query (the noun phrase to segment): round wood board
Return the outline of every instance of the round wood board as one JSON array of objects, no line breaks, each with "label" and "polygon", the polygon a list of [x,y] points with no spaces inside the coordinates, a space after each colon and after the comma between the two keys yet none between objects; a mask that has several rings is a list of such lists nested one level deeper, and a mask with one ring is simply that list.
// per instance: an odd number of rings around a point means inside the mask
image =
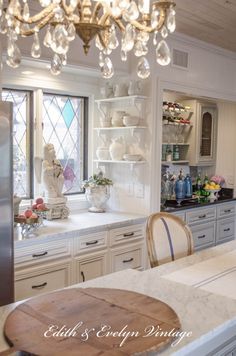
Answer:
[{"label": "round wood board", "polygon": [[101,288],[74,288],[51,293],[31,299],[17,306],[15,310],[10,313],[5,323],[4,332],[9,343],[14,350],[22,351],[36,355],[90,356],[101,355],[111,356],[116,355],[131,355],[149,350],[157,350],[171,343],[176,339],[170,335],[158,335],[158,331],[168,332],[180,329],[180,323],[177,315],[167,304],[148,296],[125,290]]}]

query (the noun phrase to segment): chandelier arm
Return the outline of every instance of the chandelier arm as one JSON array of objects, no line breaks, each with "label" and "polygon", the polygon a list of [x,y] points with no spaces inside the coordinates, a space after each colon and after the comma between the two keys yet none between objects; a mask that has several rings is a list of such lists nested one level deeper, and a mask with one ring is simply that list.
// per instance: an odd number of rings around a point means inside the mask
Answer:
[{"label": "chandelier arm", "polygon": [[156,31],[159,31],[163,26],[165,22],[166,16],[164,11],[161,11],[160,18],[160,20],[157,26],[154,28],[138,22],[139,21],[134,20],[130,20],[130,24],[132,25],[137,29],[141,31],[148,32],[148,33],[152,33]]},{"label": "chandelier arm", "polygon": [[108,18],[113,18],[112,14],[110,13],[112,12],[105,12],[101,17],[99,21],[98,20],[98,24],[104,26]]},{"label": "chandelier arm", "polygon": [[62,0],[62,8],[65,12],[67,16],[71,15],[72,12],[69,10],[69,6],[66,5],[66,1],[64,0]]},{"label": "chandelier arm", "polygon": [[[36,25],[39,30],[46,26],[49,22],[54,16],[54,13],[50,13],[49,15],[44,18]],[[30,36],[34,34],[35,33],[35,29],[33,28],[34,29],[25,30],[21,30],[20,34],[23,36]]]},{"label": "chandelier arm", "polygon": [[115,25],[116,23],[118,27],[121,32],[124,32],[125,30],[125,28],[120,18],[118,18],[111,16],[112,19],[115,23]]},{"label": "chandelier arm", "polygon": [[54,17],[53,11],[56,7],[56,5],[55,4],[51,4],[46,8],[41,11],[41,12],[34,16],[28,18],[30,19],[26,20],[25,20],[22,15],[14,15],[15,18],[19,21],[26,24],[31,24],[36,23],[40,21],[46,17],[47,17],[52,14]]},{"label": "chandelier arm", "polygon": [[91,17],[91,21],[94,22],[96,21],[97,23],[96,17],[97,17],[100,10],[101,8],[102,10],[103,6],[100,2],[97,2],[93,10],[92,16]]}]

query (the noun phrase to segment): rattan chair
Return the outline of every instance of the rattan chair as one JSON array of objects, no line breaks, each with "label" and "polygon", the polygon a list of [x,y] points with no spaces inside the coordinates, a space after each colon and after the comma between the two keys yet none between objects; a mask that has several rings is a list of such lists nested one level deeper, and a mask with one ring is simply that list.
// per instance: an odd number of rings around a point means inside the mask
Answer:
[{"label": "rattan chair", "polygon": [[148,254],[151,267],[155,267],[164,263],[170,262],[180,258],[185,257],[193,253],[193,243],[192,234],[189,228],[185,222],[180,218],[169,213],[160,212],[162,213],[155,213],[149,216],[146,227],[146,234]]}]

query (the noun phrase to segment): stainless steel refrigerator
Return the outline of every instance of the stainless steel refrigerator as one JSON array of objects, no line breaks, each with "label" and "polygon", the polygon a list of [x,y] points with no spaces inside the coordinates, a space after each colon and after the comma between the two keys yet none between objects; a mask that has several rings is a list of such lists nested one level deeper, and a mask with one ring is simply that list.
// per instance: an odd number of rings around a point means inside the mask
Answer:
[{"label": "stainless steel refrigerator", "polygon": [[14,302],[14,276],[13,253],[13,234],[14,230],[13,223],[13,157],[12,151],[13,149],[12,140],[12,103],[4,102],[0,102],[0,306]]}]

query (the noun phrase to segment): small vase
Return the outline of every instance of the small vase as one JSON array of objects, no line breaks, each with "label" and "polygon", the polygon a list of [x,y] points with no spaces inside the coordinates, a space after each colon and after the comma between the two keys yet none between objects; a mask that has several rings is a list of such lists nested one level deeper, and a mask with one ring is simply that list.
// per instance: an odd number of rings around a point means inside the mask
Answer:
[{"label": "small vase", "polygon": [[87,187],[85,193],[87,201],[92,205],[87,211],[97,213],[101,213],[105,212],[105,208],[103,207],[107,200],[109,199],[110,195],[110,186],[108,185],[97,185],[99,186],[91,187]]},{"label": "small vase", "polygon": [[109,147],[109,149],[110,155],[112,160],[118,161],[123,159],[123,155],[125,154],[125,146],[124,141],[122,137],[118,138],[116,138],[112,139],[112,143]]}]

